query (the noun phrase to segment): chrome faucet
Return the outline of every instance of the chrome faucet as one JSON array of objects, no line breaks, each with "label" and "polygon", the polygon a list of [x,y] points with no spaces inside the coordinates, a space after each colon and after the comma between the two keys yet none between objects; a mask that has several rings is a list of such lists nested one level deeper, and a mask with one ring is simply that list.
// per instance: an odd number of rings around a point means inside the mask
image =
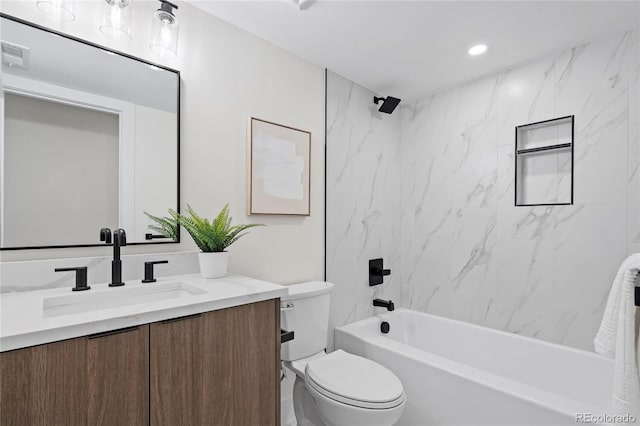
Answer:
[{"label": "chrome faucet", "polygon": [[[112,272],[112,279],[109,285],[111,287],[123,286],[125,284],[122,280],[122,272],[121,247],[127,245],[126,240],[126,233],[124,229],[117,229],[113,231],[113,249]],[[107,244],[111,244],[112,234],[110,228],[102,228],[100,231],[100,240],[105,242]]]}]

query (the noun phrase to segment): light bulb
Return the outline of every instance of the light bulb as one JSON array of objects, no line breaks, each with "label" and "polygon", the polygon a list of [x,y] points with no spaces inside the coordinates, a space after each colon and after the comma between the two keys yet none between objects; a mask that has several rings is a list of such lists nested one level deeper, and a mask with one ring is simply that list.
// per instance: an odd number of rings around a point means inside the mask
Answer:
[{"label": "light bulb", "polygon": [[165,22],[164,21],[161,32],[162,45],[165,49],[169,48],[171,41],[171,33],[167,23]]},{"label": "light bulb", "polygon": [[163,57],[177,57],[177,51],[178,27],[178,21],[172,11],[175,6],[165,1],[161,1],[161,8],[154,12],[152,19],[152,33],[151,37],[150,50],[157,55]]}]

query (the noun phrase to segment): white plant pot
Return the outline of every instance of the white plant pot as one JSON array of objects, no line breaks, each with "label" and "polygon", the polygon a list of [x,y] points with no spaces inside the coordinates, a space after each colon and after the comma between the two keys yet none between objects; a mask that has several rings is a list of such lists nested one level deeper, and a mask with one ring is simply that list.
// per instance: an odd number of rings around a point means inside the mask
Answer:
[{"label": "white plant pot", "polygon": [[227,269],[229,256],[229,252],[223,251],[225,252],[200,252],[199,255],[200,272],[202,277],[206,279],[223,277],[227,274]]}]

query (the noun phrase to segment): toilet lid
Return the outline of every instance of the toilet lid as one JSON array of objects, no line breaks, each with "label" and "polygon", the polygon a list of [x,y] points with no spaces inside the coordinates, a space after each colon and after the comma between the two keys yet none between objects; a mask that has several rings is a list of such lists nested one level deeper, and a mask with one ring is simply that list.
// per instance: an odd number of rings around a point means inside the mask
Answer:
[{"label": "toilet lid", "polygon": [[390,408],[398,405],[404,401],[404,394],[402,383],[390,370],[375,362],[365,358],[347,353],[340,349],[323,357],[311,361],[307,364],[305,376],[317,391],[333,399],[353,405],[369,408]]}]

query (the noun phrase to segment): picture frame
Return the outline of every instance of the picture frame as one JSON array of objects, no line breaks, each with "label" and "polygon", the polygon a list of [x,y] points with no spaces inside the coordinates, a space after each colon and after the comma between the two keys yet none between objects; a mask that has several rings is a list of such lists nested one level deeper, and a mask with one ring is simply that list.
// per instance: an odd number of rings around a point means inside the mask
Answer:
[{"label": "picture frame", "polygon": [[307,131],[250,116],[248,123],[247,176],[247,214],[252,215],[287,215],[310,216],[310,195],[311,133]]}]

